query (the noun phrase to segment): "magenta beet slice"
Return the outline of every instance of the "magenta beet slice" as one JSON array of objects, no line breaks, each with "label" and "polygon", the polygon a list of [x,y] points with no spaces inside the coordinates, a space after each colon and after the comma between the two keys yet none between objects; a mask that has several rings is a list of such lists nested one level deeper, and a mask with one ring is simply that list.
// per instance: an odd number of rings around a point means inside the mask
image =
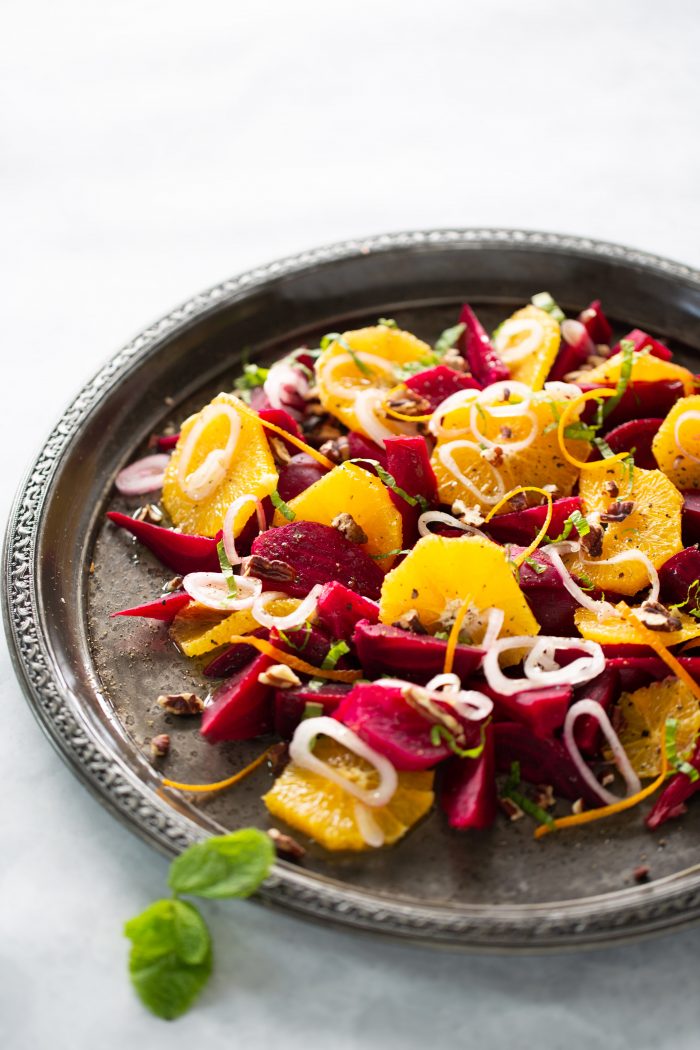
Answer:
[{"label": "magenta beet slice", "polygon": [[440,802],[450,826],[456,829],[486,829],[493,824],[497,810],[497,797],[495,777],[495,761],[493,727],[488,725],[485,731],[485,745],[481,757],[474,759],[453,757],[445,764],[441,781]]},{"label": "magenta beet slice", "polygon": [[[686,803],[700,788],[700,779],[693,781],[684,772],[677,772],[667,783],[654,805],[646,820],[647,827],[652,830],[656,829],[668,820],[682,816],[686,811]],[[689,760],[691,765],[700,773],[700,741],[698,741]]]},{"label": "magenta beet slice", "polygon": [[287,464],[280,469],[278,483],[278,493],[283,501],[289,502],[327,474],[329,470],[306,453],[295,453]]},{"label": "magenta beet slice", "polygon": [[[502,544],[514,543],[524,547],[529,545],[535,538],[544,523],[548,511],[545,504],[516,512],[510,512],[495,517],[482,527],[493,539]],[[562,533],[566,519],[575,511],[582,511],[581,502],[578,496],[559,499],[553,502],[552,520],[548,529],[548,536],[554,539]]]},{"label": "magenta beet slice", "polygon": [[451,754],[449,747],[443,742],[436,746],[431,743],[430,735],[433,724],[411,707],[404,698],[400,687],[390,687],[372,683],[357,683],[342,701],[333,716],[354,731],[371,747],[387,757],[398,770],[413,771],[429,769]]},{"label": "magenta beet slice", "polygon": [[696,491],[682,491],[684,502],[682,510],[682,527],[684,544],[689,545],[700,542],[700,492]]},{"label": "magenta beet slice", "polygon": [[347,435],[349,455],[349,459],[373,459],[378,461],[382,466],[386,466],[386,454],[383,448],[359,432],[350,431]]},{"label": "magenta beet slice", "polygon": [[149,618],[167,622],[171,622],[177,614],[190,603],[190,596],[183,591],[178,590],[138,606],[114,612],[110,617],[124,616]]},{"label": "magenta beet slice", "polygon": [[465,304],[462,308],[459,321],[466,326],[459,342],[459,346],[469,365],[470,370],[475,379],[483,386],[502,380],[510,379],[510,372],[492,345],[482,325],[469,305]]},{"label": "magenta beet slice", "polygon": [[556,358],[548,376],[549,381],[564,380],[568,374],[581,368],[590,356],[596,352],[596,347],[586,327],[580,322],[568,322],[562,329],[562,336],[560,346]]},{"label": "magenta beet slice", "polygon": [[[606,658],[606,667],[615,670],[619,673],[620,692],[631,692],[648,685],[653,681],[660,681],[668,677],[672,674],[666,663],[658,657],[653,655],[643,656],[623,656]],[[688,672],[696,682],[700,683],[700,656],[678,656],[679,662]]]},{"label": "magenta beet slice", "polygon": [[[447,642],[428,635],[419,635],[398,627],[382,624],[372,624],[362,621],[356,627],[353,638],[359,661],[364,671],[371,676],[387,674],[411,681],[424,683],[436,674],[442,672]],[[483,651],[475,647],[460,644],[455,649],[454,670],[462,678],[474,673],[481,662]]]},{"label": "magenta beet slice", "polygon": [[522,780],[535,785],[551,785],[556,796],[574,800],[581,798],[589,805],[595,807],[600,806],[600,800],[579,775],[565,747],[561,742],[534,736],[528,729],[517,723],[498,722],[493,725],[497,772],[509,772],[514,761],[519,761]]},{"label": "magenta beet slice", "polygon": [[[576,688],[575,693],[575,700],[590,699],[599,702],[608,715],[620,692],[620,677],[619,672],[616,668],[608,666],[601,674],[589,682]],[[589,715],[583,715],[578,718],[574,727],[574,738],[582,754],[587,757],[593,757],[599,754],[603,741],[603,735],[598,722],[595,718]]]},{"label": "magenta beet slice", "polygon": [[429,402],[431,411],[435,411],[446,398],[459,391],[470,389],[480,389],[480,384],[471,376],[457,371],[444,365],[439,365],[416,374],[405,380],[405,386],[415,393]]},{"label": "magenta beet slice", "polygon": [[393,477],[397,486],[417,501],[413,506],[395,491],[389,490],[390,498],[402,516],[403,534],[403,547],[407,548],[413,545],[418,538],[417,521],[424,508],[424,502],[432,503],[437,501],[437,482],[432,469],[427,444],[422,436],[401,436],[386,438],[386,468]]},{"label": "magenta beet slice", "polygon": [[153,437],[149,443],[154,445],[159,451],[165,452],[172,451],[176,446],[180,437],[180,433],[168,435],[157,435]]},{"label": "magenta beet slice", "polygon": [[668,605],[684,603],[689,603],[683,611],[688,612],[696,608],[698,604],[698,581],[700,581],[700,551],[697,546],[690,546],[674,555],[663,564],[659,570],[660,592],[661,601]]},{"label": "magenta beet slice", "polygon": [[[677,380],[658,380],[656,381],[634,381],[629,384],[620,401],[605,419],[604,429],[609,431],[623,423],[640,418],[652,418],[665,417],[676,402],[684,396],[683,383]],[[585,406],[581,415],[582,420],[589,423],[594,420],[597,406],[594,401]],[[581,382],[579,385],[584,392],[606,386],[606,384],[588,384]]]},{"label": "magenta beet slice", "polygon": [[337,581],[332,581],[325,585],[319,597],[317,605],[317,616],[320,623],[334,639],[350,642],[357,623],[361,620],[366,620],[371,623],[378,623],[379,607],[376,603],[356,593]]},{"label": "magenta beet slice", "polygon": [[548,738],[552,736],[555,731],[562,727],[573,696],[573,688],[567,684],[526,690],[511,696],[504,695],[495,691],[481,678],[475,678],[466,683],[465,688],[477,690],[493,700],[495,715],[500,720],[509,722],[515,720],[529,729],[535,736]]},{"label": "magenta beet slice", "polygon": [[315,584],[321,584],[334,580],[372,599],[378,599],[384,575],[377,564],[361,547],[349,541],[334,527],[306,521],[296,521],[260,534],[252,543],[252,553],[270,560],[280,560],[293,567],[296,575],[293,581],[274,581],[274,588],[293,596],[304,597]]},{"label": "magenta beet slice", "polygon": [[634,459],[635,465],[643,469],[656,470],[658,466],[652,451],[652,441],[663,421],[663,418],[646,418],[634,420],[618,425],[606,434],[606,441],[614,453],[623,452],[631,452],[634,448]]},{"label": "magenta beet slice", "polygon": [[648,347],[650,354],[664,361],[671,361],[673,354],[666,345],[655,339],[642,330],[638,329],[633,329],[626,335],[611,350],[611,354],[615,354],[621,351],[621,341],[627,341],[633,343],[635,351],[640,351]]},{"label": "magenta beet slice", "polygon": [[[254,646],[243,643],[235,643],[218,652],[216,656],[203,668],[203,674],[208,677],[217,678],[224,678],[230,676],[244,667],[256,657],[258,651]],[[262,638],[267,638],[269,633],[267,628],[261,627],[249,633],[251,637]]]},{"label": "magenta beet slice", "polygon": [[211,705],[206,708],[202,716],[201,733],[210,743],[248,739],[268,733],[272,726],[272,689],[258,681],[258,676],[268,669],[274,661],[264,654],[259,654],[253,661],[220,686],[213,695]]},{"label": "magenta beet slice", "polygon": [[[322,625],[315,623],[308,626],[304,626],[279,633],[275,629],[270,630],[269,641],[283,651],[296,656],[315,667],[320,667],[327,656],[334,641]],[[335,665],[338,669],[346,669],[352,664],[347,655],[342,655]]]},{"label": "magenta beet slice", "polygon": [[323,715],[332,716],[343,699],[350,691],[351,686],[343,683],[325,682],[321,689],[304,686],[289,690],[276,690],[274,696],[274,732],[285,739],[290,739],[304,715],[307,703],[321,704]]},{"label": "magenta beet slice", "polygon": [[[518,578],[521,589],[532,612],[540,625],[543,634],[558,636],[571,636],[577,634],[574,615],[580,604],[565,588],[558,573],[545,554],[540,551],[534,551],[531,561],[542,567],[544,571],[538,573],[529,563],[525,563],[519,568]],[[514,553],[518,553],[518,549],[514,547]]]},{"label": "magenta beet slice", "polygon": [[579,322],[583,324],[594,343],[598,345],[610,345],[610,341],[612,337],[612,328],[607,318],[602,309],[600,300],[594,300],[578,317]]},{"label": "magenta beet slice", "polygon": [[138,520],[120,512],[110,511],[106,517],[116,525],[131,533],[159,559],[167,567],[182,575],[198,571],[220,571],[217,549],[218,537],[212,538],[193,535],[186,535],[164,527]]}]

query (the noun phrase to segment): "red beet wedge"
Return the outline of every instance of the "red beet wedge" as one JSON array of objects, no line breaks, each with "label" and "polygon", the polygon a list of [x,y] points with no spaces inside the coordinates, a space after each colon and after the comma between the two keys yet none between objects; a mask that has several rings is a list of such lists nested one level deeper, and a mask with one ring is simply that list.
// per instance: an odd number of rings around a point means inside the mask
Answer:
[{"label": "red beet wedge", "polygon": [[201,733],[210,743],[254,738],[270,731],[272,727],[272,688],[258,681],[259,676],[275,662],[264,654],[259,654],[252,662],[220,686],[213,695],[212,703],[202,714]]},{"label": "red beet wedge", "polygon": [[606,441],[614,453],[634,451],[634,459],[635,465],[643,469],[656,470],[658,466],[652,451],[652,441],[664,419],[654,418],[632,420],[615,427],[606,434]]},{"label": "red beet wedge", "polygon": [[594,300],[578,317],[579,322],[583,324],[594,343],[598,345],[602,344],[609,345],[612,337],[612,328],[605,314],[602,309],[600,300]]},{"label": "red beet wedge", "polygon": [[166,622],[171,622],[179,612],[187,606],[191,600],[189,595],[180,590],[160,597],[154,600],[135,607],[117,611],[111,614],[112,617],[121,616],[138,617],[154,619]]},{"label": "red beet wedge", "polygon": [[317,704],[321,706],[323,715],[332,715],[351,687],[343,683],[326,682],[319,688],[304,686],[287,690],[276,690],[274,696],[274,732],[285,739],[291,739],[294,731],[303,718],[308,704]]},{"label": "red beet wedge", "polygon": [[[513,543],[523,546],[529,545],[535,538],[544,523],[547,512],[547,506],[543,505],[496,516],[482,528],[500,544]],[[553,539],[559,536],[564,528],[565,521],[573,512],[582,510],[580,497],[567,497],[553,502],[552,520],[548,529],[548,536]]]},{"label": "red beet wedge", "polygon": [[421,436],[402,436],[386,438],[386,465],[397,486],[416,501],[413,505],[396,492],[390,489],[390,497],[402,516],[403,532],[403,545],[406,549],[418,539],[417,522],[424,506],[423,502],[432,503],[437,500],[437,482],[430,463],[430,457],[425,439]]},{"label": "red beet wedge", "polygon": [[[683,772],[679,772],[671,777],[658,798],[646,820],[647,827],[653,830],[660,826],[668,820],[681,816],[686,812],[686,803],[700,788],[700,779],[693,780]],[[689,763],[700,773],[700,742],[697,742]]]},{"label": "red beet wedge", "polygon": [[684,504],[682,510],[682,520],[683,542],[688,545],[700,542],[700,491],[683,491]]},{"label": "red beet wedge", "polygon": [[167,528],[138,520],[119,512],[111,511],[106,514],[110,521],[131,533],[166,566],[181,575],[199,571],[221,571],[217,551],[218,537],[213,538],[183,534]]},{"label": "red beet wedge", "polygon": [[645,332],[639,329],[633,329],[624,336],[619,343],[612,347],[611,352],[613,355],[621,351],[621,341],[631,342],[634,346],[635,351],[640,351],[649,347],[650,354],[664,361],[670,361],[673,355],[667,346],[650,336]]},{"label": "red beet wedge", "polygon": [[[398,627],[382,624],[371,624],[363,621],[357,624],[353,638],[360,663],[367,674],[372,676],[387,674],[411,681],[423,683],[443,670],[447,642],[443,640],[410,632]],[[483,651],[477,648],[459,644],[455,649],[454,670],[462,678],[469,676],[477,669],[481,662]]]},{"label": "red beet wedge", "polygon": [[362,619],[374,624],[378,622],[379,608],[376,603],[358,594],[335,580],[324,586],[317,603],[317,617],[321,626],[325,628],[334,639],[350,642],[357,623]]},{"label": "red beet wedge", "polygon": [[461,352],[468,362],[470,370],[475,379],[483,386],[502,380],[510,378],[510,372],[492,345],[483,327],[470,306],[465,304],[462,309],[459,320],[466,328],[460,338],[459,345]]},{"label": "red beet wedge", "polygon": [[493,824],[497,810],[497,798],[495,778],[495,762],[493,736],[493,728],[489,724],[485,731],[485,745],[481,756],[475,759],[451,758],[444,767],[440,795],[440,801],[451,827],[457,829],[485,829]]},{"label": "red beet wedge", "polygon": [[416,394],[430,402],[430,410],[434,411],[446,398],[459,391],[469,389],[480,389],[480,384],[471,376],[457,371],[444,365],[439,365],[416,374],[405,381],[405,386]]},{"label": "red beet wedge", "polygon": [[291,456],[289,463],[280,468],[278,483],[278,493],[283,501],[289,502],[316,482],[327,473],[328,469],[307,454],[298,452]]}]

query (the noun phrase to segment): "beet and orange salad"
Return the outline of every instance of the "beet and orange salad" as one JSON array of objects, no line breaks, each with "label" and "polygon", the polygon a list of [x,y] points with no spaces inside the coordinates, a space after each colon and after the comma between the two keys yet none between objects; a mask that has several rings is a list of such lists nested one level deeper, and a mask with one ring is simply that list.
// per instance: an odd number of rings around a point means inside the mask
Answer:
[{"label": "beet and orange salad", "polygon": [[[616,343],[599,301],[568,320],[548,293],[539,293],[489,335],[468,305],[432,346],[384,318],[372,327],[325,335],[317,348],[300,348],[268,368],[248,364],[233,393],[223,392],[184,422],[180,433],[152,439],[159,450],[123,469],[115,484],[124,497],[162,493],[132,515],[108,514],[178,576],[140,606],[114,614],[165,620],[173,643],[212,680],[210,696],[160,697],[167,710],[201,713],[201,733],[211,744],[262,737],[260,764],[274,751],[275,777],[263,800],[273,817],[331,850],[363,850],[393,844],[438,804],[452,829],[488,828],[496,819],[530,819],[536,835],[604,818],[656,796],[645,823],[652,829],[680,813],[700,785],[700,657],[692,654],[700,629],[700,405],[695,376],[655,337],[636,328]],[[248,770],[215,785],[164,784],[174,789],[222,790]]]}]

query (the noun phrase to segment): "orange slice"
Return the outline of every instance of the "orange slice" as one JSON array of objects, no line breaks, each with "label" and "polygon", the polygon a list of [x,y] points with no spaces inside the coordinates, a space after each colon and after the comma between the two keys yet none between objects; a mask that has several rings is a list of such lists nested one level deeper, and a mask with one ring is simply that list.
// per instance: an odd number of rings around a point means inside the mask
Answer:
[{"label": "orange slice", "polygon": [[619,710],[623,719],[623,727],[618,736],[635,770],[640,777],[650,778],[658,775],[661,767],[661,750],[666,720],[672,718],[678,721],[676,740],[677,753],[682,759],[691,748],[700,730],[700,704],[686,684],[675,678],[671,677],[630,693],[623,693],[619,703]]},{"label": "orange slice", "polygon": [[[369,541],[362,545],[370,556],[383,554],[401,549],[402,539],[402,521],[400,513],[390,498],[389,491],[379,478],[357,464],[345,463],[326,474],[290,502],[289,506],[297,519],[331,525],[334,519],[342,513],[349,513],[357,524],[363,529]],[[392,566],[395,557],[377,559],[377,564],[386,571]],[[287,524],[287,519],[277,510],[272,523],[276,526]]]},{"label": "orange slice", "polygon": [[[360,851],[370,849],[361,833],[357,822],[355,798],[338,784],[291,762],[262,799],[272,816],[285,822],[292,828],[309,836],[327,849]],[[371,816],[383,831],[386,846],[395,843],[430,810],[434,800],[432,771],[399,773],[397,790],[387,806],[369,809]],[[363,759],[334,742],[323,737],[314,748],[315,755],[337,769],[343,775],[366,790],[377,784],[376,770]]]},{"label": "orange slice", "polygon": [[648,570],[641,561],[630,560],[612,565],[597,564],[623,552],[642,551],[657,569],[674,554],[682,550],[681,529],[681,512],[683,500],[677,489],[661,471],[633,468],[630,487],[630,473],[624,464],[616,462],[604,469],[582,471],[579,492],[586,516],[594,511],[605,512],[614,500],[603,487],[606,482],[614,481],[619,491],[618,500],[631,500],[635,504],[632,513],[622,521],[606,525],[601,559],[584,560],[579,553],[564,560],[572,574],[590,578],[597,587],[632,596],[650,584]]},{"label": "orange slice", "polygon": [[[629,624],[619,617],[612,616],[600,621],[597,614],[581,607],[575,614],[575,623],[583,638],[606,645],[631,644],[640,644],[639,632],[633,624]],[[683,613],[678,613],[682,626],[680,630],[671,632],[657,632],[664,645],[671,646],[700,637],[700,623],[692,617]]]},{"label": "orange slice", "polygon": [[[187,657],[194,657],[208,654],[221,645],[228,644],[233,637],[247,634],[260,626],[249,610],[240,610],[230,614],[222,613],[209,609],[197,602],[191,602],[174,619],[170,627],[170,637]],[[266,608],[272,615],[283,616],[295,610],[299,604],[299,600],[292,598],[272,600]]]},{"label": "orange slice", "polygon": [[[240,402],[232,394],[220,393],[210,404],[226,403],[239,412],[241,423],[240,432],[231,463],[221,484],[206,498],[196,501],[183,492],[178,477],[178,468],[183,446],[188,435],[199,419],[200,412],[192,416],[183,423],[180,439],[168,466],[163,487],[163,505],[175,524],[184,532],[213,537],[222,527],[225,515],[231,503],[239,497],[250,494],[257,499],[263,499],[276,489],[278,476],[263,428],[257,419],[243,405],[243,411],[239,409]],[[204,428],[193,452],[188,471],[194,472],[214,450],[225,448],[231,426],[225,417],[217,416]],[[233,530],[237,536],[255,510],[255,505],[249,502],[240,511]]]},{"label": "orange slice", "polygon": [[[432,632],[445,629],[444,617],[450,606],[456,609],[469,596],[476,610],[485,611],[496,608],[505,610],[505,619],[501,634],[506,636],[537,635],[539,627],[520,589],[503,548],[491,541],[474,536],[449,538],[433,535],[421,539],[401,563],[385,577],[380,598],[380,621],[387,624],[395,623],[406,613],[415,610],[426,629]],[[484,634],[480,629],[476,642]]]},{"label": "orange slice", "polygon": [[[694,377],[688,369],[643,352],[635,352],[632,356],[632,364],[631,381],[680,380],[683,384],[685,395],[694,393]],[[625,356],[620,352],[586,374],[586,383],[617,386]]]},{"label": "orange slice", "polygon": [[[344,332],[340,341],[334,341],[318,358],[315,368],[319,398],[324,408],[344,423],[349,429],[361,432],[371,438],[360,422],[355,411],[355,396],[371,388],[386,391],[397,385],[396,366],[422,361],[428,368],[434,359],[431,347],[410,333],[383,325]],[[394,433],[403,432],[398,422],[382,417],[381,423]]]},{"label": "orange slice", "polygon": [[[531,304],[515,313],[501,326],[496,336],[496,344],[500,355],[508,366],[513,379],[527,384],[536,391],[542,388],[558,352],[561,337],[559,323],[547,312]],[[532,346],[524,358],[519,356],[519,351],[526,343]]]},{"label": "orange slice", "polygon": [[691,489],[700,488],[700,394],[680,399],[671,409],[653,440],[652,451],[660,468],[679,489]]}]

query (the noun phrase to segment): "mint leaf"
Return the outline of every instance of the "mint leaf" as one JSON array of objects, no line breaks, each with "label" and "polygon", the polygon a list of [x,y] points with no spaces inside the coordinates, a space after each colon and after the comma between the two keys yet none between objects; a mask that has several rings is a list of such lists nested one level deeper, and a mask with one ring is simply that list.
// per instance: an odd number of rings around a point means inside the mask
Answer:
[{"label": "mint leaf", "polygon": [[171,1020],[187,1011],[199,994],[210,976],[212,965],[211,939],[206,924],[195,907],[188,903],[174,899],[156,902],[125,924],[124,934],[132,943],[129,961],[129,972],[134,989],[145,1006],[158,1017]]},{"label": "mint leaf", "polygon": [[620,344],[620,351],[622,355],[622,360],[619,378],[614,396],[606,400],[602,410],[603,415],[606,419],[613,410],[620,402],[628,386],[632,373],[634,361],[635,349],[634,343],[628,340],[622,340]]},{"label": "mint leaf", "polygon": [[420,494],[413,496],[408,493],[398,485],[393,475],[382,466],[377,460],[369,458],[358,457],[350,460],[351,463],[367,463],[374,467],[377,475],[384,485],[411,506],[420,506],[422,513],[429,509],[429,502]]},{"label": "mint leaf", "polygon": [[294,512],[288,504],[280,497],[279,493],[275,490],[270,494],[270,498],[273,505],[287,520],[291,522],[295,520],[296,516]]},{"label": "mint leaf", "polygon": [[377,322],[378,325],[393,329],[398,329],[398,325],[396,321],[392,318],[388,318],[380,317]]},{"label": "mint leaf", "polygon": [[229,594],[230,598],[236,597],[238,593],[238,587],[236,581],[234,572],[225,550],[224,543],[222,539],[217,545],[217,552],[220,565],[221,571],[227,582]]},{"label": "mint leaf", "polygon": [[465,323],[458,323],[458,324],[443,331],[434,344],[434,352],[441,356],[454,347],[466,329]]},{"label": "mint leaf", "polygon": [[331,670],[335,668],[341,657],[349,652],[350,648],[345,641],[341,640],[334,643],[329,650],[321,665],[321,669],[326,670]]},{"label": "mint leaf", "polygon": [[214,836],[190,847],[174,860],[170,868],[168,884],[175,893],[186,893],[205,898],[213,899],[250,896],[260,885],[268,874],[275,855],[274,847],[269,837],[258,829],[249,828],[221,836]]},{"label": "mint leaf", "polygon": [[531,297],[531,303],[536,307],[543,310],[551,315],[555,320],[561,324],[565,319],[565,315],[549,292],[545,291],[537,293]]},{"label": "mint leaf", "polygon": [[239,391],[249,391],[261,387],[267,378],[270,370],[252,363],[244,365],[243,373],[235,381],[235,389]]}]

